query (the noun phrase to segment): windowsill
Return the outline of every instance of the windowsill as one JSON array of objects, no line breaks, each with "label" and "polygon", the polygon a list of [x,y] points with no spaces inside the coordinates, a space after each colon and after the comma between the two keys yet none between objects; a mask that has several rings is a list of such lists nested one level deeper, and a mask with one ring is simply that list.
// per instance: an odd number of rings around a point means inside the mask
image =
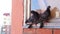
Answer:
[{"label": "windowsill", "polygon": [[[44,27],[42,28],[60,28],[60,18],[58,19],[59,18],[50,20],[52,22],[48,23],[44,23]],[[33,28],[39,28],[39,25],[41,24],[37,24],[37,26],[33,26]],[[24,25],[23,28],[26,28],[30,25]]]}]

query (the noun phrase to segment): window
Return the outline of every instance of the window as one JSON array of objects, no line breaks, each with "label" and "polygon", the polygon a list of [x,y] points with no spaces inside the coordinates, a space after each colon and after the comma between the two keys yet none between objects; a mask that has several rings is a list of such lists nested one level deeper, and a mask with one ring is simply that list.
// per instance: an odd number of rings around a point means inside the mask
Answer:
[{"label": "window", "polygon": [[0,34],[7,34],[5,33],[10,34],[11,32],[11,24],[12,20],[11,22],[12,14],[12,0],[0,0]]},{"label": "window", "polygon": [[[51,8],[52,6],[51,11],[53,18],[54,19],[50,20],[50,23],[46,23],[44,24],[44,28],[60,28],[60,22],[59,24],[60,20],[60,11],[59,13],[60,9],[59,6],[60,8],[59,4],[60,6],[60,4],[58,0],[53,1],[51,0],[24,0],[24,23],[23,24],[24,28],[27,28],[25,23],[26,19],[28,19],[30,16],[30,11],[33,10],[40,10],[40,9],[44,11],[45,9],[46,11],[47,6],[49,6],[50,4]],[[54,11],[55,9],[56,11]],[[51,4],[51,3],[52,3],[53,4]],[[57,10],[56,9],[57,7]],[[56,14],[53,14],[54,13]],[[58,19],[57,20],[57,18],[58,18]],[[57,24],[57,22],[58,22],[58,23]]]}]

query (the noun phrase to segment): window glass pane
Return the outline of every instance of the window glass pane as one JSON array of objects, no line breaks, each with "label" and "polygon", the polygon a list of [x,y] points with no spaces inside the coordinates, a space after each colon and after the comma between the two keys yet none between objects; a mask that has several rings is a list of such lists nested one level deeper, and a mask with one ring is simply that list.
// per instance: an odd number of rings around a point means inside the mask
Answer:
[{"label": "window glass pane", "polygon": [[31,0],[31,10],[41,9],[40,8],[38,1],[39,0]]}]

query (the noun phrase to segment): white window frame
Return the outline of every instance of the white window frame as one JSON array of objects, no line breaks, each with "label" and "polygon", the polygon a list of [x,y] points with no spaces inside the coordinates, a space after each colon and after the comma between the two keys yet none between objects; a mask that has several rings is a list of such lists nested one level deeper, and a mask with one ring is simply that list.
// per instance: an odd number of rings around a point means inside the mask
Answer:
[{"label": "white window frame", "polygon": [[25,26],[25,21],[30,17],[30,13],[31,7],[30,9],[31,4],[31,0],[24,0],[24,24]]}]

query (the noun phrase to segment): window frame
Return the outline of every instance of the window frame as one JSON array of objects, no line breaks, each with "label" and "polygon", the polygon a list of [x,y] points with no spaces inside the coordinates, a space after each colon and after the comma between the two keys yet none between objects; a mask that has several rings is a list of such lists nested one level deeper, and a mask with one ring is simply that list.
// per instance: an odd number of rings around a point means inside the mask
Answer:
[{"label": "window frame", "polygon": [[24,0],[24,25],[26,25],[25,22],[30,16],[30,12],[31,8],[30,9],[31,5],[31,0]]}]

